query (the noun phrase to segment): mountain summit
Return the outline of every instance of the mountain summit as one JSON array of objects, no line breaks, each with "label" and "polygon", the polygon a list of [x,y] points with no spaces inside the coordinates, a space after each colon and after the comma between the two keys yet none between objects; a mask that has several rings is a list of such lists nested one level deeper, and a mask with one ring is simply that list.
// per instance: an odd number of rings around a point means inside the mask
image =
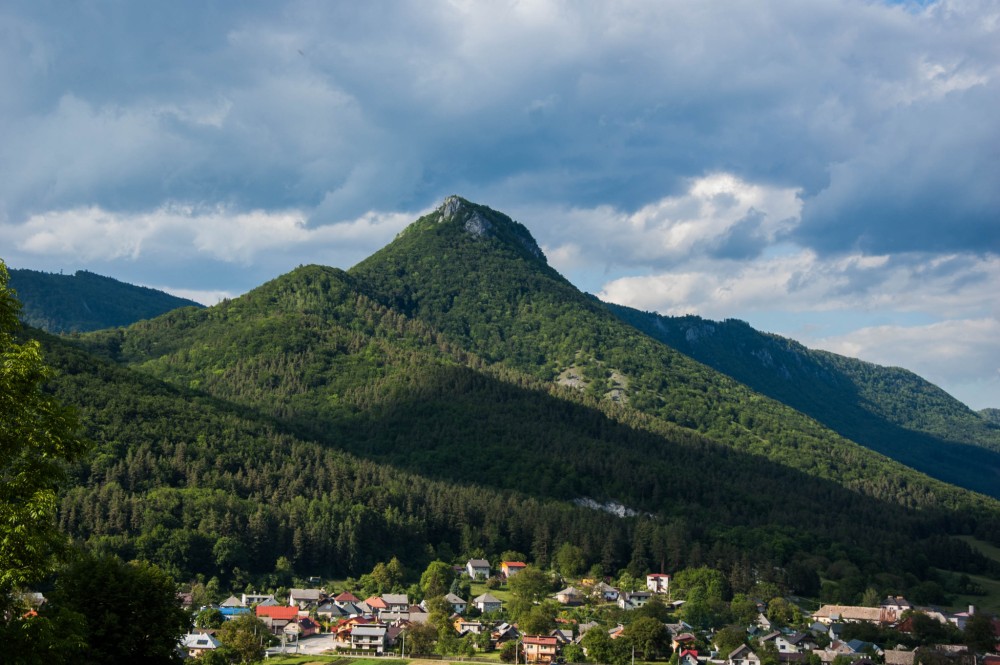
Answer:
[{"label": "mountain summit", "polygon": [[480,239],[494,239],[543,262],[545,258],[543,253],[526,227],[500,212],[491,209],[485,206],[473,203],[458,196],[451,195],[436,210],[405,229],[401,235],[439,227],[443,230],[461,230],[471,238]]}]

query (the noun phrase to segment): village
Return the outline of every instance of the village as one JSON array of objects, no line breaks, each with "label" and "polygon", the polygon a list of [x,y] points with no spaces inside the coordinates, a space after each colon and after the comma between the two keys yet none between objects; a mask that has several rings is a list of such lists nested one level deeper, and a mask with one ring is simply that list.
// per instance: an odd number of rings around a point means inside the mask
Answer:
[{"label": "village", "polygon": [[[456,566],[450,592],[414,603],[406,593],[384,593],[361,598],[348,590],[331,594],[320,588],[291,588],[282,603],[274,594],[240,593],[212,607],[192,608],[197,617],[214,616],[223,623],[250,616],[259,621],[262,644],[270,643],[266,656],[291,653],[332,654],[355,657],[424,656],[542,664],[573,662],[616,663],[667,659],[673,665],[877,665],[1000,665],[1000,619],[976,612],[975,606],[954,614],[931,607],[916,607],[900,596],[887,596],[876,606],[823,605],[811,613],[779,597],[769,601],[741,597],[747,621],[718,628],[693,625],[683,620],[685,599],[674,600],[669,573],[648,573],[643,587],[629,592],[604,581],[584,578],[532,603],[548,609],[553,627],[541,632],[537,621],[511,621],[506,602],[489,590],[507,587],[517,574],[540,574],[522,561],[503,561],[494,569],[486,559],[469,559],[464,566]],[[187,633],[179,646],[187,658],[200,658],[223,645],[216,637],[218,622]],[[486,590],[462,598],[459,580]],[[588,619],[598,614],[620,619],[611,623]],[[971,647],[969,635],[981,635]],[[641,634],[635,626],[645,621]],[[898,637],[900,643],[884,643]]]}]

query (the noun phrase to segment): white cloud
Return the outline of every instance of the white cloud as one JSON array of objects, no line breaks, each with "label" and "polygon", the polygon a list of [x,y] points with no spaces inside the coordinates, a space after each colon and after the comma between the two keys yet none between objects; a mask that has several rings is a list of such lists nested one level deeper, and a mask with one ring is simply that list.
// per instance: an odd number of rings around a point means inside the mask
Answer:
[{"label": "white cloud", "polygon": [[192,259],[191,254],[226,263],[248,264],[262,259],[262,255],[294,253],[301,257],[321,258],[323,252],[341,251],[344,246],[368,249],[386,243],[412,219],[411,214],[369,212],[356,219],[312,227],[304,211],[235,211],[223,207],[209,208],[177,204],[170,204],[148,212],[134,213],[111,212],[95,206],[34,215],[22,224],[0,224],[0,237],[5,245],[27,255],[69,258],[81,262],[152,259]]}]

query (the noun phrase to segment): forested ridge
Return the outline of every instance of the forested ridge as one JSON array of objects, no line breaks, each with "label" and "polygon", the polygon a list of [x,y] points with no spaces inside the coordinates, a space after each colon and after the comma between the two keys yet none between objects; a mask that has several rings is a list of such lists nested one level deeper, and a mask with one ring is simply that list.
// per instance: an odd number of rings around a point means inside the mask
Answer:
[{"label": "forested ridge", "polygon": [[810,416],[846,437],[942,480],[996,497],[1000,496],[1000,427],[917,375],[902,368],[885,367],[823,351],[811,350],[795,341],[775,335],[760,333],[740,320],[712,321],[693,316],[668,317],[610,304],[609,309],[624,322],[755,389]]},{"label": "forested ridge", "polygon": [[82,270],[70,275],[57,274],[25,269],[10,269],[9,284],[14,289],[21,306],[19,317],[28,325],[51,332],[81,332],[128,325],[138,320],[151,318],[180,307],[202,307],[198,303],[149,288],[137,286]]},{"label": "forested ridge", "polygon": [[[901,590],[935,576],[934,567],[995,574],[994,565],[948,534],[969,534],[1000,543],[998,502],[931,479],[841,437],[814,421],[620,323],[602,304],[578,292],[547,265],[527,231],[494,211],[458,200],[414,224],[391,245],[350,271],[308,265],[214,308],[177,310],[153,320],[69,339],[39,335],[60,375],[51,385],[61,399],[76,406],[98,451],[74,470],[75,485],[64,496],[59,519],[64,531],[98,549],[153,560],[184,577],[200,573],[237,581],[272,571],[279,557],[287,557],[302,574],[357,575],[395,554],[416,570],[432,559],[520,550],[542,564],[561,543],[574,543],[608,572],[707,565],[735,574],[772,577],[800,593],[816,595],[823,575],[828,599],[851,602],[873,579]],[[581,497],[623,503],[639,514],[625,519],[570,504]]]}]

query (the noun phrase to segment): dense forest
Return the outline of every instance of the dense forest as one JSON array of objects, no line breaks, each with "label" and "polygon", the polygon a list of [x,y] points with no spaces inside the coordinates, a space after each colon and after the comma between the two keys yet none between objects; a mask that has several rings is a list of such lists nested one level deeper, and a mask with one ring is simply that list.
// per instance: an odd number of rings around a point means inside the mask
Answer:
[{"label": "dense forest", "polygon": [[9,282],[21,304],[20,319],[28,325],[54,333],[91,331],[127,325],[139,320],[152,318],[179,307],[202,307],[198,303],[149,288],[136,286],[86,271],[78,271],[72,275],[55,274],[25,269],[10,269]]},{"label": "dense forest", "polygon": [[[853,603],[868,586],[904,592],[950,572],[1000,576],[995,564],[952,535],[969,535],[1000,544],[1000,503],[935,480],[853,442],[811,418],[672,349],[616,318],[603,304],[575,289],[548,266],[527,230],[496,211],[453,198],[352,271],[307,265],[213,308],[182,308],[126,327],[60,337],[28,329],[23,334],[39,340],[56,374],[48,387],[61,402],[74,406],[95,451],[74,465],[58,511],[61,530],[93,551],[154,562],[181,579],[215,577],[237,589],[292,566],[299,575],[359,576],[395,556],[413,571],[433,561],[520,551],[542,566],[567,542],[579,547],[586,563],[608,574],[709,566],[725,573],[733,590],[765,579],[793,592]],[[582,499],[621,504],[632,511],[630,518],[576,505]]]}]

